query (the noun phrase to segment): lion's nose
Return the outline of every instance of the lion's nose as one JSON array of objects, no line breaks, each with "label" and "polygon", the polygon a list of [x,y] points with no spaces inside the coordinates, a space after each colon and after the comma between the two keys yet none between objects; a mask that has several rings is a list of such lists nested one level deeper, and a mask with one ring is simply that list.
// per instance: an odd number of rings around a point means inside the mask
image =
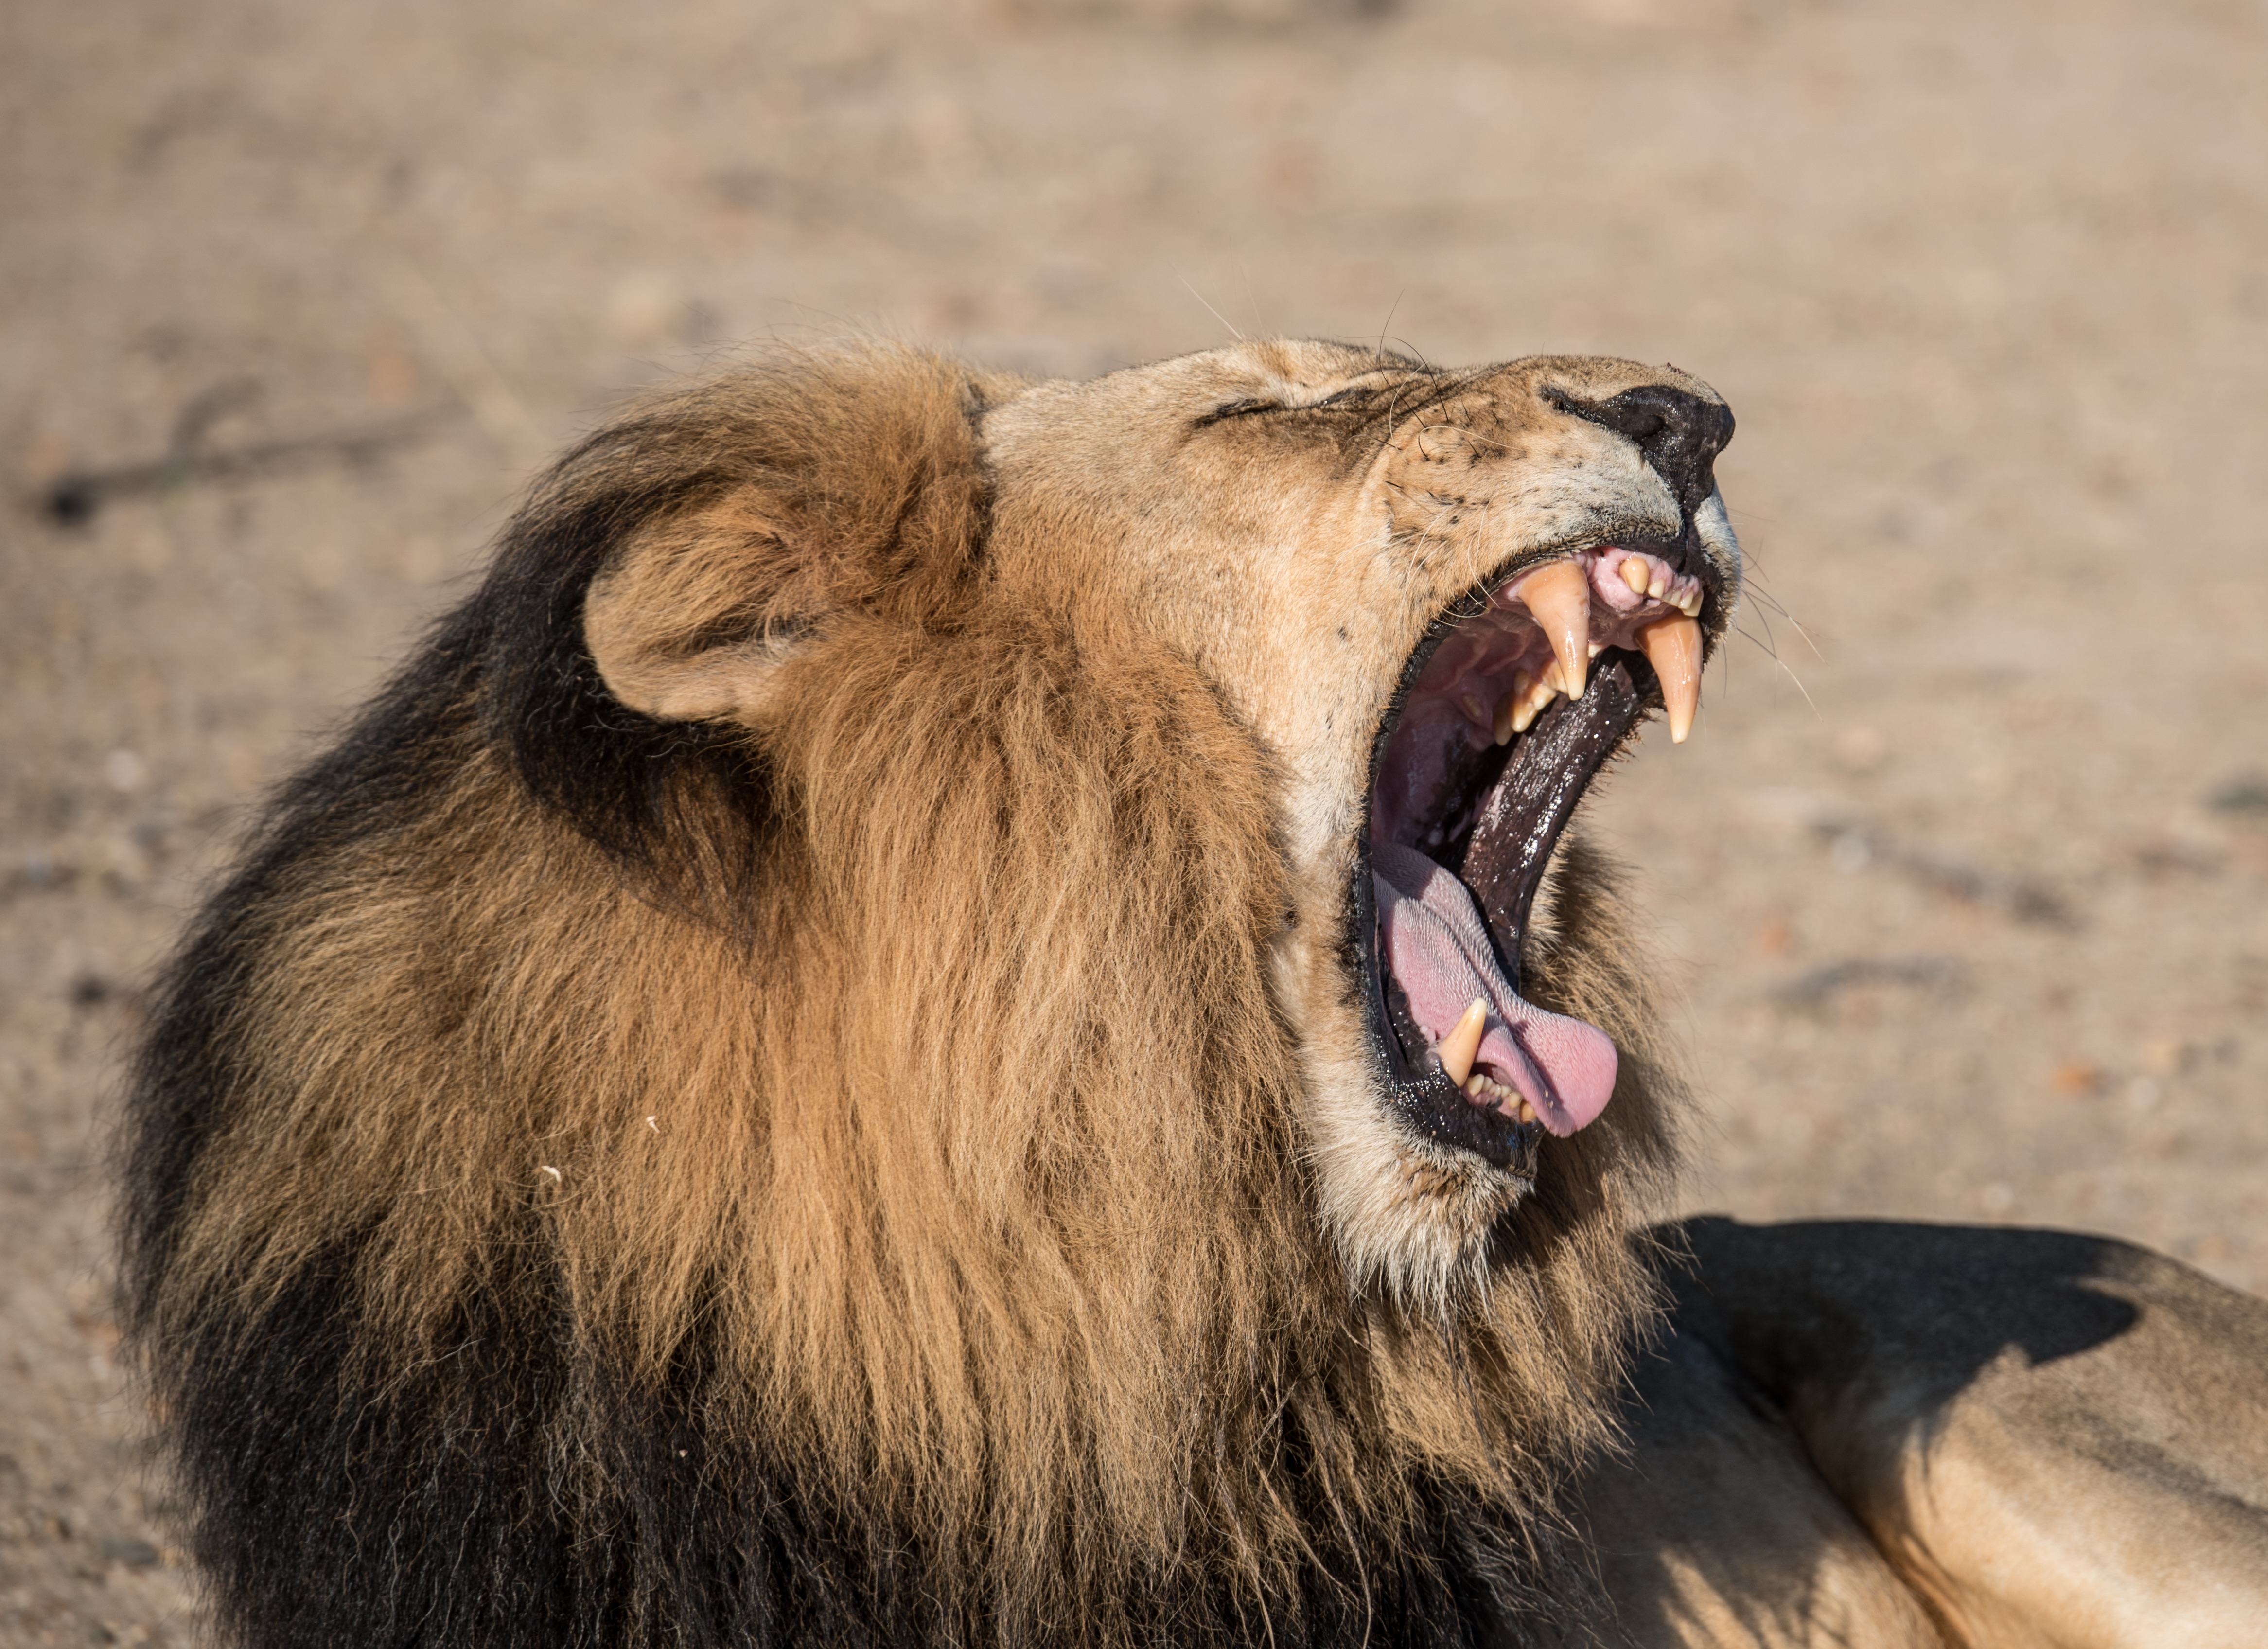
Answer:
[{"label": "lion's nose", "polygon": [[1732,438],[1734,417],[1727,405],[1668,385],[1649,385],[1629,390],[1603,401],[1587,402],[1564,396],[1556,398],[1563,411],[1629,436],[1638,446],[1649,464],[1671,487],[1683,512],[1689,516],[1714,491],[1713,460]]}]

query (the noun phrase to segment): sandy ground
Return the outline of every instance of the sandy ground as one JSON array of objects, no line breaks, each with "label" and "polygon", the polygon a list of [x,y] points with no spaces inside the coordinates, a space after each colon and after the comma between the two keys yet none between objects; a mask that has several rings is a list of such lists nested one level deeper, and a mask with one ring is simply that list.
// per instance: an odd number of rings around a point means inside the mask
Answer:
[{"label": "sandy ground", "polygon": [[[763,340],[878,328],[1038,372],[1081,374],[1258,330],[1389,338],[1444,361],[1587,350],[1677,361],[1721,388],[1742,421],[1719,473],[1758,576],[1692,744],[1653,740],[1595,797],[1593,822],[1635,865],[1668,943],[1701,1097],[1690,1204],[1764,1216],[1834,1211],[2085,1226],[2161,1246],[2237,1285],[2268,1289],[2268,535],[2257,507],[2268,411],[2268,13],[2252,0],[1866,4],[1776,0],[954,6],[480,4],[16,0],[0,11],[0,1643],[188,1642],[192,1598],[113,1358],[99,1125],[145,975],[247,807],[459,592],[528,468],[628,388]],[[256,471],[78,497],[75,525],[40,512],[70,471],[267,450]]]}]

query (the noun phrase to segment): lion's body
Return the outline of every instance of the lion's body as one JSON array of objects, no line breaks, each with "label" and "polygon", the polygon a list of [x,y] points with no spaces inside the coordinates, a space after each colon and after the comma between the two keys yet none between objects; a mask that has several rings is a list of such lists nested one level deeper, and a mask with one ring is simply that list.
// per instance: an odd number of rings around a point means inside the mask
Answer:
[{"label": "lion's body", "polygon": [[1068,386],[1023,386],[903,351],[784,361],[647,405],[565,458],[506,533],[490,577],[323,758],[287,787],[171,969],[139,1071],[127,1144],[127,1300],[194,1505],[194,1541],[225,1630],[252,1644],[1472,1643],[1523,1618],[1572,1630],[1597,1601],[1553,1486],[1609,1435],[1616,1378],[1658,1292],[1626,1233],[1668,1172],[1671,1101],[1638,951],[1591,857],[1562,850],[1521,988],[1606,1031],[1622,1056],[1610,1111],[1516,1174],[1394,1120],[1350,960],[1367,776],[1408,660],[1459,594],[1539,547],[1653,532],[1708,573],[1719,630],[1734,576],[1705,463],[1674,486],[1574,395],[1714,398],[1674,372],[1548,359],[1460,377],[1328,345],[1262,345]]},{"label": "lion's body", "polygon": [[2103,1238],[2058,1232],[1845,1221],[1745,1226],[1719,1217],[1660,1233],[1674,1253],[1672,1331],[1642,1358],[1626,1415],[1631,1452],[1592,1465],[1579,1494],[1621,1631],[1633,1649],[1937,1649],[1945,1645],[1994,1649],[2247,1649],[2268,1638],[2268,1303],[2217,1285],[2173,1261]]}]

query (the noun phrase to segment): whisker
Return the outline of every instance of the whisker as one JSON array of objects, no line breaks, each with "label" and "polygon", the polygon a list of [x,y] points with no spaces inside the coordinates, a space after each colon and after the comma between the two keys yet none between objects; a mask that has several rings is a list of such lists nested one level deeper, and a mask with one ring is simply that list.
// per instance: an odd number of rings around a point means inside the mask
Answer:
[{"label": "whisker", "polygon": [[1256,292],[1248,267],[1241,255],[1238,259],[1238,268],[1247,287],[1248,301],[1259,332],[1263,335],[1273,335],[1275,330],[1269,326],[1257,301]]},{"label": "whisker", "polygon": [[1749,642],[1775,663],[1778,663],[1778,656],[1772,646],[1744,628],[1735,626],[1734,633]]},{"label": "whisker", "polygon": [[1804,626],[1791,614],[1783,609],[1782,615],[1821,661],[1824,662],[1823,652]]},{"label": "whisker", "polygon": [[1430,372],[1433,370],[1432,364],[1426,357],[1424,352],[1407,339],[1397,335],[1393,341],[1402,346],[1420,366]]},{"label": "whisker", "polygon": [[1785,673],[1816,718],[1820,714],[1816,703],[1795,671],[1778,655],[1775,648],[1760,640],[1747,629],[1736,628],[1736,633],[1755,645],[1773,661],[1776,673]]},{"label": "whisker", "polygon": [[1783,616],[1788,615],[1788,610],[1756,576],[1752,573],[1743,580],[1743,593],[1753,596],[1757,601]]},{"label": "whisker", "polygon": [[1753,572],[1743,580],[1743,593],[1752,597],[1760,607],[1766,608],[1786,621],[1821,661],[1825,662],[1823,651],[1808,629],[1762,581],[1760,574]]},{"label": "whisker", "polygon": [[1176,271],[1177,277],[1194,298],[1240,342],[1247,341],[1244,335],[1206,299],[1189,281]]},{"label": "whisker", "polygon": [[1824,720],[1816,704],[1795,672],[1783,662],[1776,661],[1778,667],[1785,672],[1816,718]]}]

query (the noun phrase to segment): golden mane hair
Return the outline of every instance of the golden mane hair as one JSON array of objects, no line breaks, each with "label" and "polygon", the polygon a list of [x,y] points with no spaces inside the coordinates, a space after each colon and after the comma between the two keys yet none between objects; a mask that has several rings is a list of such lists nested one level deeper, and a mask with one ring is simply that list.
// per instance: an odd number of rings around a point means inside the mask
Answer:
[{"label": "golden mane hair", "polygon": [[[1012,582],[995,561],[1018,553],[980,438],[984,410],[1019,386],[909,350],[788,356],[639,404],[560,460],[507,530],[489,578],[324,758],[286,789],[175,962],[139,1072],[126,1152],[128,1303],[199,1507],[197,1544],[226,1626],[259,1643],[361,1638],[416,1616],[437,1640],[718,1643],[799,1634],[863,1641],[1452,1641],[1469,1592],[1511,1610],[1565,1607],[1584,1583],[1554,1530],[1551,1485],[1606,1431],[1600,1404],[1651,1296],[1624,1233],[1667,1172],[1666,1074],[1637,951],[1597,857],[1565,845],[1527,973],[1535,996],[1606,1027],[1624,1056],[1612,1123],[1554,1144],[1553,1170],[1491,1228],[1486,1286],[1426,1303],[1352,1279],[1317,1215],[1297,1041],[1270,982],[1288,893],[1274,761],[1197,661],[1060,578]],[[1053,553],[1107,559],[1094,538]]]}]

